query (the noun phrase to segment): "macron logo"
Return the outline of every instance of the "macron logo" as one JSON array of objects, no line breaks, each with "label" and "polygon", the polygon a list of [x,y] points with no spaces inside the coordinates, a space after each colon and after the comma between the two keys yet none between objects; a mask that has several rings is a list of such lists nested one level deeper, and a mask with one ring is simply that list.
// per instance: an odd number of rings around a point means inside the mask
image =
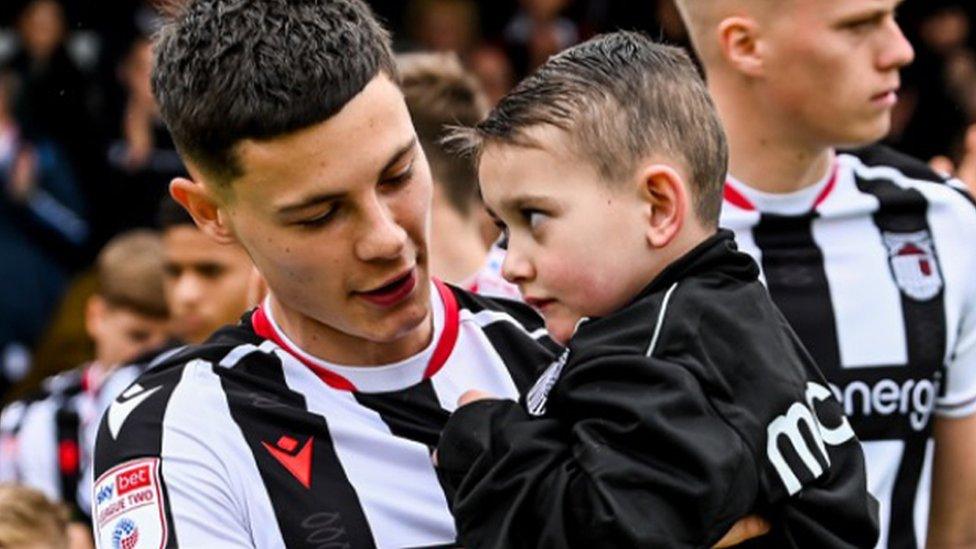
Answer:
[{"label": "macron logo", "polygon": [[110,433],[113,439],[117,439],[118,434],[122,426],[132,411],[159,390],[160,386],[147,390],[137,383],[128,389],[117,399],[112,404],[109,409],[107,421]]},{"label": "macron logo", "polygon": [[313,441],[314,437],[309,437],[299,451],[298,449],[298,441],[288,436],[281,436],[274,446],[262,440],[263,445],[274,458],[284,467],[306,488],[310,489]]}]

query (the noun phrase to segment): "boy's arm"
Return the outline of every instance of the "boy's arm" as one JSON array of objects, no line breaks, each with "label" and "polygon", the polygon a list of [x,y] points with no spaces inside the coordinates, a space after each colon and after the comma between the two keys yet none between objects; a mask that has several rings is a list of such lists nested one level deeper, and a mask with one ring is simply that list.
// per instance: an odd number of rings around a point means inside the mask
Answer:
[{"label": "boy's arm", "polygon": [[754,506],[759,484],[754,458],[744,442],[708,401],[698,380],[682,366],[636,355],[600,356],[568,365],[549,402],[550,416],[534,419],[519,405],[510,401],[484,401],[460,408],[447,424],[438,449],[441,474],[449,490],[456,490],[453,505],[462,544],[481,547],[536,547],[703,546],[713,544]]}]

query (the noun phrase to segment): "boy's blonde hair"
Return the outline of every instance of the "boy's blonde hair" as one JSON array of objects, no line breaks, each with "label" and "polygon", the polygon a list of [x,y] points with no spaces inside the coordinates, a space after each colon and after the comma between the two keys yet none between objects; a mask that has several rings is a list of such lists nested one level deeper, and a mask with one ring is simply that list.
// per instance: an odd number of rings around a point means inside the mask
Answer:
[{"label": "boy's blonde hair", "polygon": [[728,147],[723,128],[700,75],[686,52],[678,48],[655,43],[644,35],[633,32],[616,32],[597,37],[552,57],[534,73],[520,83],[493,108],[486,119],[473,127],[456,128],[446,142],[451,148],[478,158],[486,146],[492,144],[538,147],[526,130],[539,126],[553,126],[564,131],[575,154],[583,161],[591,163],[606,180],[615,182],[630,179],[641,161],[657,153],[679,162],[685,169],[696,215],[707,226],[717,226],[728,162]]},{"label": "boy's blonde hair", "polygon": [[27,487],[10,484],[0,484],[0,547],[14,549],[21,546],[35,546],[41,542],[55,549],[68,549],[68,540],[67,530],[69,513],[65,507],[50,500],[41,492]]},{"label": "boy's blonde hair", "polygon": [[161,239],[155,232],[144,229],[137,229],[117,236],[108,242],[100,253],[96,261],[97,281],[97,292],[109,305],[129,309],[140,314],[156,318],[167,318],[168,310],[163,292],[164,278],[164,253]]}]

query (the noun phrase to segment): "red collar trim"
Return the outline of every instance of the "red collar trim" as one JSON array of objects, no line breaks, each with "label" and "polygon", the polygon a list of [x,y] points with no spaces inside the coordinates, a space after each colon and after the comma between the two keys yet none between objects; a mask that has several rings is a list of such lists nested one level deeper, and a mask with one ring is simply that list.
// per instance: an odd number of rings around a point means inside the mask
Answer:
[{"label": "red collar trim", "polygon": [[[442,368],[453,351],[459,334],[459,308],[454,294],[444,283],[437,279],[432,279],[443,303],[445,312],[443,330],[433,352],[430,360],[424,372],[424,379],[428,379],[434,375]],[[332,388],[354,392],[358,390],[352,382],[343,376],[312,362],[307,360],[281,337],[274,328],[263,309],[261,305],[254,310],[251,319],[252,325],[256,334],[272,341],[314,372],[321,380]]]},{"label": "red collar trim", "polygon": [[[734,187],[731,181],[727,180],[723,192],[723,196],[725,201],[741,209],[748,211],[755,211],[757,208],[747,197]],[[836,186],[839,171],[836,160],[832,165],[830,178],[825,186],[814,201],[811,210],[816,210],[829,196]]]}]

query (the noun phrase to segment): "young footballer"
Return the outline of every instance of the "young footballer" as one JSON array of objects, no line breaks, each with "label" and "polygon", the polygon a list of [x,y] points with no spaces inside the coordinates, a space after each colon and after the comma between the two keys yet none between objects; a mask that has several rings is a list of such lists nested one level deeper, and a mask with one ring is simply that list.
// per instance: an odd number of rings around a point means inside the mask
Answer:
[{"label": "young footballer", "polygon": [[729,231],[716,231],[727,160],[727,146],[717,116],[693,64],[681,50],[653,43],[639,34],[622,32],[599,37],[555,56],[501,100],[485,121],[455,136],[477,156],[484,200],[508,231],[509,247],[502,272],[545,317],[547,330],[568,348],[542,375],[522,403],[489,399],[461,407],[449,420],[437,449],[444,480],[455,492],[453,506],[462,544],[469,547],[700,547],[713,545],[735,521],[753,512],[765,515],[773,531],[756,542],[769,547],[872,547],[877,537],[876,501],[867,493],[862,451],[827,384],[760,284],[755,261],[737,250]]},{"label": "young footballer", "polygon": [[[840,400],[865,451],[870,492],[880,501],[881,532],[878,547],[976,547],[976,346],[976,207],[961,181],[944,179],[919,161],[873,143],[887,135],[898,96],[900,70],[913,60],[913,51],[896,21],[897,0],[680,0],[679,4],[708,78],[709,87],[730,140],[730,165],[721,222],[735,233],[742,250],[755,256],[770,294],[817,363]],[[838,151],[836,147],[863,147],[853,151]]]}]

